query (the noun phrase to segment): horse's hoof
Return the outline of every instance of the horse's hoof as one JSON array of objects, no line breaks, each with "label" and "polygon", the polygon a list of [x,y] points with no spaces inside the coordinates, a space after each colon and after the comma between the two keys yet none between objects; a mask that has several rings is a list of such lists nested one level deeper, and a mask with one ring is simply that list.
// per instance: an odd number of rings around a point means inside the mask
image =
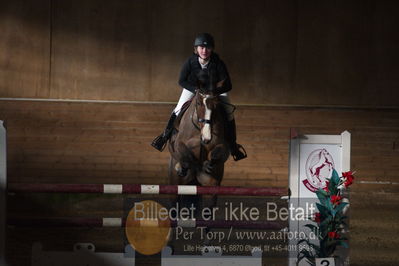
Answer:
[{"label": "horse's hoof", "polygon": [[186,176],[188,172],[188,168],[182,168],[177,171],[177,175],[180,177],[184,177]]},{"label": "horse's hoof", "polygon": [[211,174],[213,169],[213,166],[210,161],[205,161],[203,164],[203,172],[204,170],[207,174]]}]

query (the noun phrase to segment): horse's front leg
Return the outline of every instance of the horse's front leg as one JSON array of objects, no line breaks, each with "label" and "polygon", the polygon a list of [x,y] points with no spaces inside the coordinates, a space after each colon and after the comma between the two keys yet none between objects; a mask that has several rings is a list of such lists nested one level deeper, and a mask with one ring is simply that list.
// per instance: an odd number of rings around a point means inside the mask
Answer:
[{"label": "horse's front leg", "polygon": [[198,160],[196,157],[195,153],[199,153],[198,152],[200,148],[200,142],[198,139],[192,138],[193,139],[189,139],[186,143],[182,142],[178,142],[177,145],[175,154],[177,155],[177,162],[175,166],[175,169],[179,177],[183,177],[182,178],[187,176],[190,169],[194,171],[195,166],[198,165]]},{"label": "horse's front leg", "polygon": [[[180,152],[182,148],[178,148],[176,152],[171,152],[171,160],[169,166],[169,176],[174,176],[170,173],[175,172],[175,176],[179,179],[182,178],[186,176],[189,168],[189,164],[186,157]],[[177,185],[181,182],[177,181],[176,183]]]},{"label": "horse's front leg", "polygon": [[215,148],[211,150],[208,156],[208,160],[204,161],[202,164],[202,168],[198,177],[198,180],[202,186],[216,186],[220,185],[221,180],[223,176],[224,168],[224,163],[227,159],[229,155],[228,152],[223,144],[217,144]]},{"label": "horse's front leg", "polygon": [[207,173],[208,174],[212,174],[213,171],[215,166],[226,161],[229,155],[225,145],[221,144],[219,144],[215,146],[215,148],[208,154],[210,154],[208,160],[204,161],[202,167],[203,171]]},{"label": "horse's front leg", "polygon": [[175,164],[175,168],[176,172],[179,177],[185,177],[187,174],[189,169],[189,165],[187,164],[181,163],[179,162]]}]

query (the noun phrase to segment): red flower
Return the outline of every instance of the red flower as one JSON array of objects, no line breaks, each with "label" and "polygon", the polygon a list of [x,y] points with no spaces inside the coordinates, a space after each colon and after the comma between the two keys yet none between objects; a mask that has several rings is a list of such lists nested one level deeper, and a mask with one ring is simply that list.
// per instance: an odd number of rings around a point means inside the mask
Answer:
[{"label": "red flower", "polygon": [[316,214],[315,212],[314,220],[315,222],[320,223],[321,221],[321,215],[318,211]]},{"label": "red flower", "polygon": [[338,233],[334,232],[328,232],[328,237],[331,239],[338,239],[340,236]]},{"label": "red flower", "polygon": [[333,203],[335,205],[339,204],[339,203],[342,198],[341,196],[333,195],[332,195],[330,200],[332,204]]},{"label": "red flower", "polygon": [[346,187],[350,186],[353,182],[354,177],[352,172],[350,171],[346,172],[343,172],[342,174],[345,179],[344,186],[345,184],[345,188]]}]

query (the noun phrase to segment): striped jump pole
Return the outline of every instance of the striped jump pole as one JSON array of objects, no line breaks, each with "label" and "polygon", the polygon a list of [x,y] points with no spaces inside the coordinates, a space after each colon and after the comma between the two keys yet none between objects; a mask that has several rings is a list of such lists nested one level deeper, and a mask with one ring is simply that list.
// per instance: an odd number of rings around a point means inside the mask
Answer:
[{"label": "striped jump pole", "polygon": [[[9,218],[6,223],[10,226],[33,227],[41,227],[45,228],[50,227],[126,227],[126,218]],[[179,227],[190,228],[205,227],[212,228],[228,228],[247,229],[270,230],[281,230],[287,227],[284,223],[274,222],[243,221],[242,221],[203,220],[174,220],[169,223],[171,228]],[[158,220],[154,219],[144,220],[139,221],[136,225],[142,227],[160,227],[169,226],[167,223],[158,223]]]},{"label": "striped jump pole", "polygon": [[287,189],[274,187],[246,187],[224,186],[205,186],[183,185],[151,185],[129,184],[38,184],[16,183],[8,184],[8,192],[15,193],[21,192],[30,193],[93,193],[116,194],[164,194],[187,195],[224,195],[247,196],[280,196],[287,195],[288,191]]}]

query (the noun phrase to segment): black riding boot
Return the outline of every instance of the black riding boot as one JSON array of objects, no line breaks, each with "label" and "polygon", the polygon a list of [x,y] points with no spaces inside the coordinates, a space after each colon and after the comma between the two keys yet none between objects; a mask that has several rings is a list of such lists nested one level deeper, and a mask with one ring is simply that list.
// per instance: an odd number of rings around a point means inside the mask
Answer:
[{"label": "black riding boot", "polygon": [[175,120],[177,116],[176,115],[173,111],[172,114],[163,133],[154,139],[151,144],[154,148],[160,151],[163,151],[165,147],[167,142],[171,136],[173,131],[174,123]]},{"label": "black riding boot", "polygon": [[231,154],[232,155],[234,160],[237,161],[238,161],[247,157],[247,154],[245,150],[242,145],[236,143],[236,126],[234,118],[232,121],[228,121],[227,124],[227,128],[228,132],[227,133],[229,144],[230,144]]}]

